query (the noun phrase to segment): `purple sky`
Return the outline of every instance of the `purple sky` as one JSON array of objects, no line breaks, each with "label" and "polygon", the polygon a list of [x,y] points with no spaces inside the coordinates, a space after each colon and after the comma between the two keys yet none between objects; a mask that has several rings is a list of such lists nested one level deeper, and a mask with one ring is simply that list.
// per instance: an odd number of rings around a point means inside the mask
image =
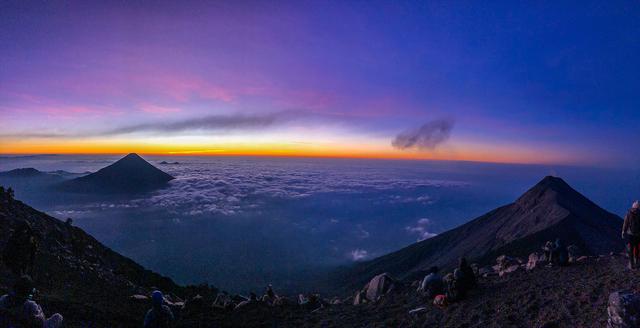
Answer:
[{"label": "purple sky", "polygon": [[[431,2],[423,3],[386,1],[138,2],[3,2],[0,7],[0,153],[102,151],[259,153],[460,159],[498,161],[575,163],[591,165],[637,166],[640,116],[640,4],[632,1],[593,2],[538,2],[518,5],[512,2]],[[391,144],[400,135],[417,138],[401,149]],[[442,130],[437,122],[447,122],[449,130]]]}]

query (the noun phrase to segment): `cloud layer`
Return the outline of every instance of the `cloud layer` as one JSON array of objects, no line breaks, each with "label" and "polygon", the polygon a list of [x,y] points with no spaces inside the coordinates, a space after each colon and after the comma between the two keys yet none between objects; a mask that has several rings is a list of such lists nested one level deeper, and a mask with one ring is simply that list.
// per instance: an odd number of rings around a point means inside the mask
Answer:
[{"label": "cloud layer", "polygon": [[[295,199],[323,193],[346,193],[353,194],[377,191],[406,190],[421,187],[446,187],[466,185],[466,183],[431,179],[427,177],[422,178],[389,176],[387,168],[382,167],[378,169],[362,170],[356,167],[342,166],[340,170],[327,171],[323,166],[311,165],[303,161],[295,161],[288,163],[286,171],[276,164],[247,162],[242,160],[220,160],[204,158],[195,162],[161,167],[177,179],[170,182],[170,187],[138,201],[147,205],[164,207],[168,210],[195,215],[211,213],[231,215],[260,206],[257,202],[265,197],[288,199]],[[410,198],[411,202],[429,202],[428,196],[420,195],[418,198]],[[368,232],[361,227],[357,231],[357,238],[367,238]],[[394,198],[388,201],[400,201]]]}]

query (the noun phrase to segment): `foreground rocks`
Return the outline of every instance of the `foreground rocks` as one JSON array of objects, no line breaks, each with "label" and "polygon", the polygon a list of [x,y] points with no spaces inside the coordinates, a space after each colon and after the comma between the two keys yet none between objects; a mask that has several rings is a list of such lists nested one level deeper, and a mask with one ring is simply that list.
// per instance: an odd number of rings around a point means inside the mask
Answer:
[{"label": "foreground rocks", "polygon": [[640,293],[627,290],[623,291],[617,291],[610,294],[608,307],[607,309],[608,315],[607,328],[627,328],[640,327]]},{"label": "foreground rocks", "polygon": [[376,276],[371,279],[364,287],[361,291],[357,292],[354,298],[353,305],[357,305],[366,303],[371,302],[376,302],[382,298],[386,294],[393,290],[397,284],[396,280],[386,273],[384,273]]}]

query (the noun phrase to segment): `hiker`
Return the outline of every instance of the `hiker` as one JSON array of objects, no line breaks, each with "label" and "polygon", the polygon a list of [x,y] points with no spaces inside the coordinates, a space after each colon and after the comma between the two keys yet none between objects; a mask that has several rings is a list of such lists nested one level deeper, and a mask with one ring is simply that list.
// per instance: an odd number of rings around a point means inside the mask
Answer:
[{"label": "hiker", "polygon": [[624,220],[622,231],[622,239],[626,239],[627,243],[627,249],[629,261],[628,266],[629,269],[634,269],[638,267],[640,255],[640,201],[637,200],[633,202],[631,209],[627,213]]},{"label": "hiker", "polygon": [[429,270],[429,274],[425,276],[418,289],[418,292],[422,292],[429,300],[433,299],[436,295],[443,294],[444,290],[444,285],[442,277],[438,274],[439,268],[436,266],[432,266]]},{"label": "hiker", "polygon": [[553,251],[554,261],[557,265],[564,266],[568,265],[568,253],[567,249],[562,242],[560,238],[558,238],[555,243]]},{"label": "hiker", "polygon": [[152,308],[148,310],[145,316],[144,321],[144,328],[160,328],[171,327],[174,320],[174,316],[171,310],[168,306],[164,304],[164,297],[161,291],[156,290],[152,293],[151,297],[152,301]]},{"label": "hiker", "polygon": [[446,297],[449,301],[455,301],[463,299],[466,296],[467,288],[464,275],[464,272],[457,268],[454,271],[452,275],[448,277]]},{"label": "hiker", "polygon": [[57,313],[47,319],[41,307],[32,299],[35,292],[34,284],[31,278],[26,275],[22,275],[15,283],[11,293],[0,297],[0,323],[9,327],[42,328],[57,328],[62,326],[63,320],[63,316]]},{"label": "hiker", "polygon": [[269,284],[266,289],[264,296],[262,297],[262,301],[269,305],[275,305],[278,299],[278,297],[275,293],[271,284]]},{"label": "hiker", "polygon": [[22,221],[18,225],[6,244],[2,257],[5,264],[16,277],[32,273],[37,247],[36,236],[30,224],[26,221]]},{"label": "hiker", "polygon": [[476,282],[476,277],[474,273],[474,271],[467,263],[466,259],[464,257],[459,259],[459,264],[458,268],[463,274],[463,280],[465,287],[467,290],[475,288],[477,281]]},{"label": "hiker", "polygon": [[547,241],[543,247],[544,257],[545,255],[545,261],[549,264],[551,264],[553,261],[552,256],[553,258],[553,252],[554,246],[553,242],[549,240],[550,241]]}]

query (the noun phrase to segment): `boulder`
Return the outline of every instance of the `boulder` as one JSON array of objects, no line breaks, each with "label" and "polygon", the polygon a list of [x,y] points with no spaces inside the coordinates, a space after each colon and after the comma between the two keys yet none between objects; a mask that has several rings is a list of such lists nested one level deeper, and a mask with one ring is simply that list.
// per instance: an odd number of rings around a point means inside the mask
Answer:
[{"label": "boulder", "polygon": [[506,256],[507,255],[503,255],[496,258],[497,265],[493,266],[494,271],[498,272],[500,277],[504,274],[516,271],[520,265],[522,261],[518,259]]},{"label": "boulder", "polygon": [[522,268],[520,264],[513,264],[515,265],[510,265],[510,266],[504,269],[499,272],[499,276],[501,277],[506,274],[510,273],[515,272]]},{"label": "boulder", "polygon": [[368,302],[376,302],[382,297],[390,291],[394,289],[396,282],[388,273],[382,273],[372,278],[364,287],[361,291],[357,293],[354,299],[354,305],[356,305]]},{"label": "boulder", "polygon": [[481,268],[478,271],[479,276],[486,277],[497,274],[496,273],[496,272],[492,266],[485,266]]},{"label": "boulder", "polygon": [[378,300],[394,288],[396,283],[394,279],[387,273],[383,273],[376,276],[366,285],[364,289],[366,293],[366,298],[370,301],[374,302]]},{"label": "boulder", "polygon": [[532,270],[536,267],[538,263],[542,262],[542,256],[537,253],[534,252],[529,255],[528,260],[526,267],[527,272],[528,271]]},{"label": "boulder", "polygon": [[191,311],[203,311],[206,307],[204,302],[204,298],[200,295],[199,294],[184,302],[183,309],[188,312]]},{"label": "boulder", "polygon": [[609,295],[609,301],[607,309],[608,315],[607,328],[625,328],[640,327],[640,293],[626,290],[624,291],[618,291],[614,292]]},{"label": "boulder", "polygon": [[512,265],[520,264],[523,262],[519,259],[515,258],[504,255],[502,255],[495,259],[497,260],[496,261],[497,265],[503,268],[504,268],[508,267]]},{"label": "boulder", "polygon": [[279,296],[276,300],[275,305],[278,306],[290,306],[295,304],[295,302],[289,298],[285,296]]}]

